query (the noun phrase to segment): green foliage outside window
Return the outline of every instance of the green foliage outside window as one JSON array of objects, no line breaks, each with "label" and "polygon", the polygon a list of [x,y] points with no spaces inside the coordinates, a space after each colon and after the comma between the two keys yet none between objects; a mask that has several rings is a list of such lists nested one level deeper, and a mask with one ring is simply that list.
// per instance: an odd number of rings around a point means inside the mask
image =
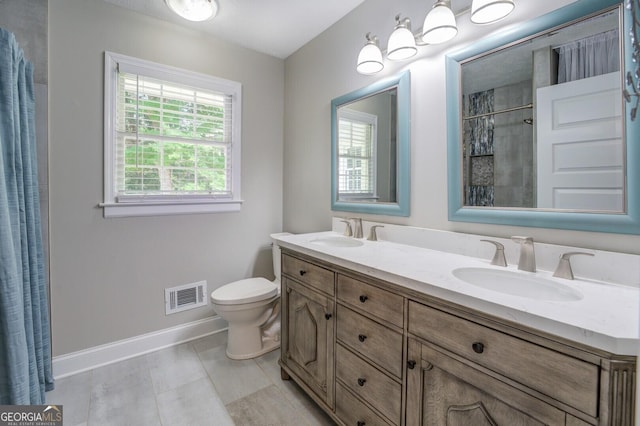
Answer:
[{"label": "green foliage outside window", "polygon": [[[178,99],[141,93],[136,97],[135,79],[133,79],[133,91],[124,90],[124,129],[127,134],[124,138],[124,191],[128,193],[171,192],[224,193],[229,191],[227,171],[227,147],[225,139],[224,108],[220,103],[220,97],[214,98],[209,94],[207,98],[212,100],[211,104],[197,102],[199,93],[192,91],[187,96],[183,90],[176,96],[183,99]],[[177,88],[161,88],[175,93]],[[131,81],[125,81],[125,87],[131,88]]]}]

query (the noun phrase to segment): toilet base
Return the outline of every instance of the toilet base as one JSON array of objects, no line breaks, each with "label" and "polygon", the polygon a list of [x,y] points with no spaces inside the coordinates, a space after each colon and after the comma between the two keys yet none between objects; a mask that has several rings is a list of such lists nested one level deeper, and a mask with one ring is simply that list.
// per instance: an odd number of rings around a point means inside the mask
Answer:
[{"label": "toilet base", "polygon": [[270,343],[263,345],[262,349],[254,353],[246,354],[247,353],[238,354],[230,353],[228,347],[226,353],[228,358],[236,360],[244,360],[249,359],[256,358],[274,350],[280,348],[280,342],[271,341]]},{"label": "toilet base", "polygon": [[228,339],[226,353],[227,357],[231,359],[239,360],[255,358],[276,349],[280,348],[279,333],[273,337],[264,336],[260,327],[240,324],[229,324]]}]

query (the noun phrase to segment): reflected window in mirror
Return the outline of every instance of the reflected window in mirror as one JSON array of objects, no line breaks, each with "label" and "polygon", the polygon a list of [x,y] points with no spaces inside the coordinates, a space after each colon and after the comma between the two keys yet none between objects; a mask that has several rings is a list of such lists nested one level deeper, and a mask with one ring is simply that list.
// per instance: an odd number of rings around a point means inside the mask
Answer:
[{"label": "reflected window in mirror", "polygon": [[339,193],[344,199],[361,200],[376,200],[376,185],[375,166],[376,152],[375,145],[377,137],[377,119],[376,115],[349,109],[339,111],[338,149],[339,174]]}]

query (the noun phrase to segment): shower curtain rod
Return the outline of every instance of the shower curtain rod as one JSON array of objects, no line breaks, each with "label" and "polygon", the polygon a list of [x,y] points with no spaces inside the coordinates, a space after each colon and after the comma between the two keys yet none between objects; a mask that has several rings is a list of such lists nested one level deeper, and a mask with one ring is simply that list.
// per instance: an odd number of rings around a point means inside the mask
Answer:
[{"label": "shower curtain rod", "polygon": [[463,117],[463,120],[468,120],[472,119],[479,118],[491,115],[495,115],[505,113],[511,112],[524,109],[528,109],[533,108],[533,103],[529,103],[529,104],[517,107],[510,108],[498,111],[480,114],[468,117]]}]

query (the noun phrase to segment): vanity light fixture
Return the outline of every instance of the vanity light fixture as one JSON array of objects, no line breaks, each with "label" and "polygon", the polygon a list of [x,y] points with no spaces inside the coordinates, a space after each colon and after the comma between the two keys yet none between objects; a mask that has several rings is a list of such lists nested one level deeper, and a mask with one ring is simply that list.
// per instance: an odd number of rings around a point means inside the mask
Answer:
[{"label": "vanity light fixture", "polygon": [[185,19],[198,22],[212,19],[217,14],[218,6],[215,0],[165,0],[165,2],[170,9],[175,13]]},{"label": "vanity light fixture", "polygon": [[422,39],[424,43],[431,44],[439,44],[450,40],[455,37],[458,31],[456,23],[456,19],[454,14],[450,7],[451,0],[437,0],[432,9],[427,15],[424,21]]},{"label": "vanity light fixture", "polygon": [[395,17],[396,23],[395,29],[389,38],[387,49],[387,58],[394,61],[407,59],[417,54],[417,51],[415,37],[411,31],[411,26],[410,19],[408,18],[401,19],[399,14]]},{"label": "vanity light fixture", "polygon": [[471,22],[478,24],[487,24],[495,22],[502,19],[511,13],[515,7],[514,0],[473,0],[471,8]]},{"label": "vanity light fixture", "polygon": [[369,75],[374,74],[380,71],[384,68],[383,62],[382,53],[378,45],[378,40],[376,36],[372,36],[371,33],[367,33],[366,36],[367,42],[358,55],[357,64],[357,70],[359,73]]},{"label": "vanity light fixture", "polygon": [[[451,8],[451,0],[434,0],[435,2],[425,18],[423,27],[414,34],[411,30],[411,22],[409,18],[401,18],[399,14],[395,16],[396,25],[388,40],[386,54],[387,60],[398,61],[408,59],[417,54],[417,46],[432,45],[443,43],[450,40],[456,36],[458,32],[456,16]],[[512,12],[515,7],[515,0],[472,0],[471,9],[471,22],[478,24],[489,24],[499,21]],[[377,38],[367,34],[367,42],[358,55],[357,70],[360,74],[372,75],[384,69],[383,54],[379,48]],[[458,15],[468,12],[469,7],[457,13]],[[197,1],[195,0],[164,0],[168,3],[172,1]],[[640,0],[626,0],[630,2],[636,2]]]}]

